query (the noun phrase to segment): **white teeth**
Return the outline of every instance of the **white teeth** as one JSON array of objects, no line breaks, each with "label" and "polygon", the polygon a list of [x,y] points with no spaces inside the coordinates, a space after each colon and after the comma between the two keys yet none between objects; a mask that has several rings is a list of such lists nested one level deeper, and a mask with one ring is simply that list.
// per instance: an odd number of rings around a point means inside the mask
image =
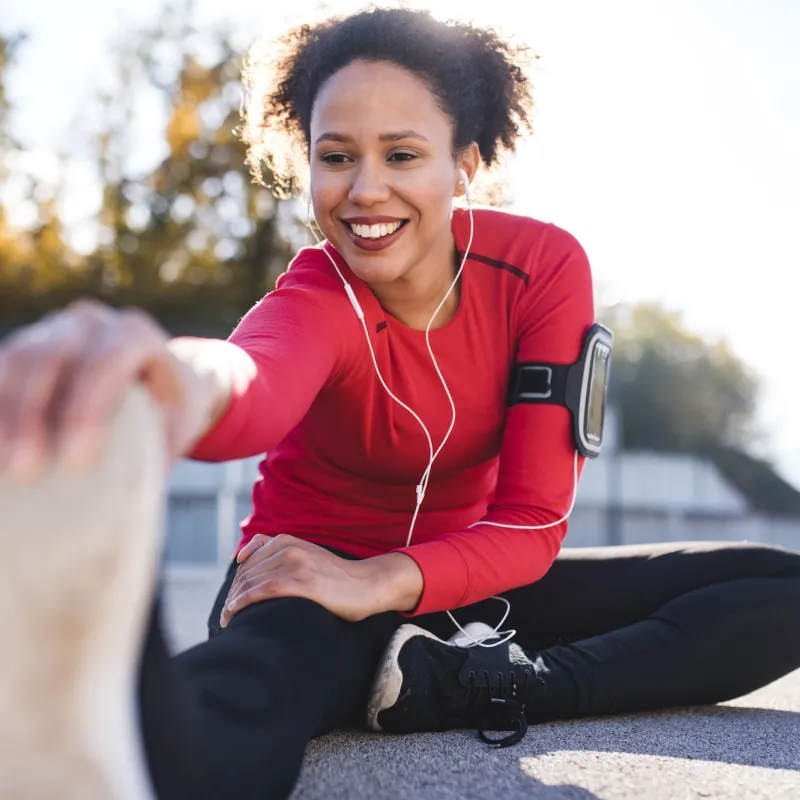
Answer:
[{"label": "white teeth", "polygon": [[379,224],[371,225],[351,224],[350,227],[356,235],[363,238],[376,239],[389,235],[397,231],[401,225],[401,221],[388,224]]}]

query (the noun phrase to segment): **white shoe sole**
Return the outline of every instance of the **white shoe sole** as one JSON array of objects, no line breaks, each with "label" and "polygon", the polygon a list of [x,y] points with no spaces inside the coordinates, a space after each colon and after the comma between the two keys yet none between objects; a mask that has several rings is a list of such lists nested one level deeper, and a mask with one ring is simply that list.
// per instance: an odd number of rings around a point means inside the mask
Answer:
[{"label": "white shoe sole", "polygon": [[420,635],[440,642],[444,641],[422,628],[411,624],[403,624],[396,632],[385,650],[382,663],[378,669],[371,693],[367,711],[367,727],[374,731],[383,731],[378,721],[378,715],[383,711],[394,706],[399,697],[403,681],[403,675],[398,662],[399,653],[403,646],[412,638]]},{"label": "white shoe sole", "polygon": [[411,624],[404,624],[398,629],[387,647],[372,688],[367,713],[367,725],[370,730],[383,731],[378,721],[378,715],[383,711],[394,706],[398,699],[402,687],[403,675],[398,662],[399,653],[403,646],[412,638],[420,635],[452,646],[464,648],[474,646],[476,642],[486,641],[497,637],[490,625],[480,622],[467,623],[462,632],[458,631],[448,641],[443,640],[424,629]]},{"label": "white shoe sole", "polygon": [[20,485],[0,476],[0,703],[0,798],[19,800],[143,800],[154,797],[139,736],[135,693],[141,647],[160,554],[166,458],[158,410],[144,390],[138,387],[129,391],[116,415],[99,465],[84,473],[73,475],[54,465],[44,477],[32,485]]}]

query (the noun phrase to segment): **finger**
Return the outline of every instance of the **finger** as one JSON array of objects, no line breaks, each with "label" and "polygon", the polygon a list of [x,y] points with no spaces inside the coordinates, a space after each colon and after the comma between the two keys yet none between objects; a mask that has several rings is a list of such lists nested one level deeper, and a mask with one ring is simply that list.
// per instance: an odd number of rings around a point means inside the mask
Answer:
[{"label": "finger", "polygon": [[239,566],[235,574],[225,600],[225,605],[238,593],[238,589],[243,579],[244,579],[243,568]]},{"label": "finger", "polygon": [[[19,477],[31,466],[30,462],[35,460],[35,441],[39,432],[33,425],[34,431],[27,431],[27,436],[22,435],[20,420],[27,402],[33,402],[32,397],[31,384],[35,382],[36,374],[30,362],[29,352],[14,349],[3,353],[2,364],[3,379],[0,388],[0,470],[10,468],[14,477]],[[34,443],[27,441],[33,433]]]},{"label": "finger", "polygon": [[[308,580],[310,569],[305,552],[300,548],[288,547],[250,566],[252,559],[248,563],[229,593],[228,605],[235,608],[239,598],[247,593],[265,581],[284,580],[300,583]],[[260,552],[253,557],[260,556]]]},{"label": "finger", "polygon": [[309,550],[317,546],[284,534],[272,537],[257,533],[261,545],[238,567],[221,614],[221,624],[227,624],[232,612],[241,609],[239,605],[240,598],[245,595],[266,580],[292,580],[296,582],[302,582],[307,579],[308,567],[307,561]]},{"label": "finger", "polygon": [[250,562],[255,563],[280,553],[287,554],[287,551],[291,551],[290,556],[302,558],[305,554],[317,550],[325,550],[318,545],[303,540],[289,534],[280,534],[273,536],[269,536],[262,534],[257,534],[261,539],[261,545],[246,559]]},{"label": "finger", "polygon": [[312,543],[307,543],[287,535],[280,535],[269,540],[253,553],[238,568],[228,596],[228,602],[233,602],[237,596],[245,591],[252,585],[271,575],[285,576],[300,581],[307,580],[309,572],[314,572],[314,549],[322,549]]},{"label": "finger", "polygon": [[266,544],[274,538],[263,534],[256,534],[240,551],[236,556],[237,563],[241,564]]},{"label": "finger", "polygon": [[[272,581],[287,582],[295,579],[291,570],[277,563],[272,566],[262,560],[256,565],[239,568],[230,589],[221,613],[221,622],[226,624],[234,614],[253,602],[258,595],[261,586]],[[242,598],[249,598],[243,605]],[[260,599],[267,599],[266,596]]]},{"label": "finger", "polygon": [[225,603],[226,607],[230,604],[240,595],[258,584],[271,569],[270,564],[259,562],[257,570],[252,563],[248,561],[248,565],[243,565],[238,568],[235,576],[228,593]]},{"label": "finger", "polygon": [[229,616],[229,619],[249,606],[261,602],[279,597],[303,597],[302,584],[287,576],[277,576],[263,579],[251,587],[244,590],[232,601],[226,606],[225,610]]},{"label": "finger", "polygon": [[78,469],[84,468],[94,462],[97,457],[114,411],[120,404],[125,391],[138,377],[147,359],[154,354],[159,344],[147,329],[142,330],[123,318],[103,327],[102,334],[92,351],[78,364],[76,373],[67,391],[58,425],[58,442],[59,454],[68,466]]},{"label": "finger", "polygon": [[53,391],[59,380],[59,373],[58,369],[38,370],[34,369],[29,371],[25,379],[21,380],[16,400],[16,408],[6,413],[8,422],[13,428],[10,432],[4,451],[3,461],[0,468],[7,467],[11,478],[20,481],[35,480],[44,470],[48,455],[48,439],[46,422],[53,398]]},{"label": "finger", "polygon": [[260,584],[266,577],[263,573],[253,574],[246,574],[240,577],[235,586],[232,586],[227,598],[225,607],[234,607],[237,599],[244,594]]},{"label": "finger", "polygon": [[232,585],[222,609],[220,619],[221,626],[225,628],[236,611],[240,610],[238,604],[242,595],[251,590],[258,585],[259,580],[258,576],[238,576]]},{"label": "finger", "polygon": [[240,564],[237,568],[226,599],[226,603],[232,598],[236,596],[244,584],[250,584],[258,578],[259,574],[270,569],[269,565],[262,562],[266,559],[260,559],[256,561],[251,557],[246,563]]},{"label": "finger", "polygon": [[52,448],[52,436],[49,426],[59,390],[73,366],[77,356],[89,338],[89,326],[80,320],[67,319],[65,314],[40,323],[16,338],[3,353],[0,374],[0,470],[8,466],[13,478],[29,479],[40,473]]}]

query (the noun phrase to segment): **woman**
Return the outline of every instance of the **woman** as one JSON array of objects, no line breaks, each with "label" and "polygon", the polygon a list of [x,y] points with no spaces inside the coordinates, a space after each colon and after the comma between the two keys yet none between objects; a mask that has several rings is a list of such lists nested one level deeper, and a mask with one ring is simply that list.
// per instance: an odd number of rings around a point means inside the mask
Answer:
[{"label": "woman", "polygon": [[[92,483],[62,471],[96,462],[106,423],[127,386],[142,381],[161,408],[171,456],[223,461],[266,452],[239,550],[210,618],[210,640],[168,660],[153,615],[142,660],[139,696],[147,776],[159,797],[288,797],[310,737],[351,724],[398,732],[468,728],[514,731],[509,741],[520,739],[528,722],[722,701],[754,689],[800,666],[800,554],[757,545],[691,543],[559,552],[583,457],[578,456],[569,412],[561,405],[508,402],[509,377],[518,363],[573,364],[593,320],[591,277],[585,254],[573,237],[552,225],[494,210],[452,210],[453,198],[465,194],[481,163],[490,167],[529,122],[529,86],[514,50],[491,31],[436,22],[423,12],[380,10],[301,28],[283,39],[289,49],[272,76],[256,56],[248,62],[251,102],[246,130],[253,160],[275,150],[275,132],[306,146],[313,212],[326,243],[301,252],[273,291],[250,311],[227,342],[168,338],[143,314],[82,304],[46,319],[3,345],[0,393],[0,465],[13,476],[34,479],[52,454],[72,503]],[[43,578],[56,589],[101,547],[87,532],[95,528],[77,505],[70,548]],[[132,460],[141,465],[148,444],[114,430],[111,453],[92,474],[112,492]],[[99,627],[99,606],[148,608],[140,596],[119,601],[121,581],[83,581]],[[103,777],[113,783],[130,730],[111,715],[101,726],[103,741],[124,743],[102,756]],[[9,507],[39,514],[50,496],[47,480],[3,496]],[[14,700],[22,718],[39,719],[43,699],[26,700],[26,674],[19,672]],[[130,650],[135,625],[117,625],[104,642],[116,652]],[[17,650],[27,653],[42,636],[26,623],[16,628]],[[103,547],[142,548],[135,536],[98,535]],[[11,583],[43,568],[31,557],[19,559]],[[504,607],[494,596],[508,602],[513,641],[497,629]],[[131,483],[127,502],[135,511],[146,489]],[[25,547],[24,530],[11,531],[5,549]],[[129,554],[118,569],[148,574]],[[50,705],[66,691],[59,682],[44,693]],[[57,665],[67,645],[55,642],[48,657]]]}]

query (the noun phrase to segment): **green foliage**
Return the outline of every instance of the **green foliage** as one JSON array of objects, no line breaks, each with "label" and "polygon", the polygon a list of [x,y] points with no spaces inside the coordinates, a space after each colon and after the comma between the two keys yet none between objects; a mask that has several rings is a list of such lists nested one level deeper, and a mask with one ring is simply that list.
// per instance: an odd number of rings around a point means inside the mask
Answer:
[{"label": "green foliage", "polygon": [[[44,311],[53,300],[39,304],[40,298],[47,292],[73,286],[74,273],[64,273],[65,264],[74,264],[74,260],[63,242],[61,225],[55,210],[55,200],[51,198],[37,202],[38,223],[32,230],[20,231],[11,226],[5,209],[0,205],[0,326],[11,322],[20,306],[33,309],[33,316]],[[4,184],[14,172],[14,164],[21,152],[21,147],[11,134],[10,122],[13,111],[7,92],[7,80],[15,59],[26,38],[21,35],[0,37],[0,179]],[[15,175],[31,197],[36,197],[37,184],[32,178]]]},{"label": "green foliage", "polygon": [[7,93],[7,77],[25,37],[19,34],[12,36],[0,36],[0,167],[9,153],[18,146],[10,134],[9,123],[12,109]]},{"label": "green foliage", "polygon": [[[225,32],[200,32],[192,26],[190,8],[168,9],[153,29],[131,33],[115,54],[115,88],[100,97],[100,123],[90,147],[102,188],[102,202],[97,218],[97,247],[82,257],[66,246],[54,200],[36,203],[40,223],[32,230],[4,234],[4,217],[0,211],[0,326],[8,327],[29,321],[80,296],[94,296],[114,305],[134,305],[152,312],[171,330],[225,335],[253,303],[268,291],[293,254],[279,224],[278,203],[266,189],[253,183],[245,163],[244,146],[235,131],[240,123],[240,59]],[[131,134],[142,99],[156,97],[164,111],[164,158],[147,174],[138,174],[130,167]],[[0,88],[0,124],[3,119],[3,94]]]},{"label": "green foliage", "polygon": [[679,315],[652,304],[607,309],[603,319],[614,331],[615,338],[611,385],[611,398],[621,411],[623,444],[625,448],[688,453],[704,453],[710,446],[718,444],[745,449],[752,444],[755,434],[753,423],[759,385],[746,367],[731,351],[726,343],[708,341],[686,329]]},{"label": "green foliage", "polygon": [[725,479],[743,495],[752,509],[775,515],[800,516],[800,493],[778,475],[771,464],[750,452],[759,438],[754,419],[759,386],[755,378],[724,342],[709,341],[688,330],[679,315],[652,304],[610,307],[600,316],[614,332],[615,339],[609,396],[621,416],[622,444],[625,449],[693,454],[711,460]]}]

